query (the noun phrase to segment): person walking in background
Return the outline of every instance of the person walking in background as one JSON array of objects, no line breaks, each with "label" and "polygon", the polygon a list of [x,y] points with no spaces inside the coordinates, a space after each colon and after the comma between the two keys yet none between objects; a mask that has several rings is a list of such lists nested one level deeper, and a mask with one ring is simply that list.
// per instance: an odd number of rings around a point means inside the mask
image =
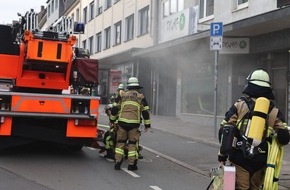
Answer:
[{"label": "person walking in background", "polygon": [[[139,90],[143,88],[139,84],[138,78],[134,77],[129,77],[127,85],[127,90],[120,92],[119,100],[116,106],[113,106],[111,113],[113,117],[118,120],[118,124],[117,139],[115,151],[115,164],[114,168],[119,171],[124,157],[124,152],[127,141],[128,141],[128,170],[138,170],[137,164],[138,156],[138,148],[140,133],[139,129],[141,120],[142,117],[145,127],[145,131],[146,133],[151,126],[151,124],[148,104],[143,94]],[[113,118],[110,122],[115,122]]]},{"label": "person walking in background", "polygon": [[[289,134],[284,116],[278,108],[274,105],[273,100],[275,99],[270,84],[270,78],[267,72],[262,69],[255,69],[247,78],[247,84],[243,92],[244,96],[237,100],[226,113],[221,125],[219,132],[219,140],[221,144],[220,150],[218,158],[220,165],[224,165],[228,159],[236,169],[236,189],[247,190],[245,189],[256,190],[261,189],[264,179],[266,168],[271,166],[267,162],[271,145],[275,139],[281,147],[289,143]],[[262,138],[258,141],[254,138],[249,138],[252,130],[257,130],[252,128],[251,122],[254,123],[254,117],[264,118],[265,124],[263,124],[261,134]],[[270,103],[265,113],[254,110],[256,104],[261,101],[263,96],[263,101]],[[225,131],[229,134],[229,129],[232,129],[233,138],[227,138]],[[229,152],[222,151],[227,143],[231,148]],[[266,106],[264,105],[258,105],[261,107]],[[257,131],[252,134],[256,135]],[[232,142],[224,142],[229,140]],[[272,138],[274,136],[277,138]]]}]

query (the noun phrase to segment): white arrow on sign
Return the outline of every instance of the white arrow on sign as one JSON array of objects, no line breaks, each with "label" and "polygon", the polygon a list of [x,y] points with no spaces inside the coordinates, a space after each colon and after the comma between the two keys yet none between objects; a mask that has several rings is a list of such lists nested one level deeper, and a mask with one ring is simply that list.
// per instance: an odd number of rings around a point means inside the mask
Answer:
[{"label": "white arrow on sign", "polygon": [[223,37],[221,36],[211,36],[210,39],[210,50],[220,50],[222,49]]}]

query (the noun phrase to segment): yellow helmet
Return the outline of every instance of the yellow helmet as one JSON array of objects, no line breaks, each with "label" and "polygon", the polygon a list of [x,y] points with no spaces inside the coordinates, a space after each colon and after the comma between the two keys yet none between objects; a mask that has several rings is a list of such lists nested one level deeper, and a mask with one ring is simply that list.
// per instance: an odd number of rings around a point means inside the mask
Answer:
[{"label": "yellow helmet", "polygon": [[261,69],[257,69],[253,71],[252,71],[247,78],[247,81],[256,85],[264,87],[270,87],[270,79],[269,75],[265,70]]}]

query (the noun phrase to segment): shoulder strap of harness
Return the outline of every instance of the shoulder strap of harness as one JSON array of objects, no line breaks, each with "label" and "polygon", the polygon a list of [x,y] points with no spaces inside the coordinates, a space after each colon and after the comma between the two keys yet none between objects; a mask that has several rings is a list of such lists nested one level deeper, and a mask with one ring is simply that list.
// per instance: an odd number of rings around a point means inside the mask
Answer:
[{"label": "shoulder strap of harness", "polygon": [[278,113],[278,109],[275,107],[273,105],[271,109],[271,106],[269,110],[268,121],[268,125],[272,127],[274,127],[275,123]]},{"label": "shoulder strap of harness", "polygon": [[247,115],[248,114],[251,112],[251,109],[248,98],[247,98],[243,96],[244,97],[239,98],[244,101],[240,103],[242,104],[240,105],[241,107],[246,105],[248,109],[241,109],[242,112],[240,113],[238,117],[240,119],[240,123]]}]

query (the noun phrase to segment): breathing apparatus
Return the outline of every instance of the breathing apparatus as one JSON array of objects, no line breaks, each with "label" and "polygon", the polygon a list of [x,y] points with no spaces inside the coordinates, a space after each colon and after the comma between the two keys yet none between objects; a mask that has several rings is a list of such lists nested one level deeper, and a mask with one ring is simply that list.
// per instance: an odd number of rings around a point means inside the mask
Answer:
[{"label": "breathing apparatus", "polygon": [[231,155],[232,151],[233,143],[234,143],[235,129],[236,128],[235,126],[230,124],[225,124],[222,130],[221,140],[220,153],[224,155]]},{"label": "breathing apparatus", "polygon": [[267,98],[262,97],[258,98],[257,98],[254,109],[252,120],[249,120],[249,124],[246,131],[245,136],[247,137],[249,144],[250,142],[249,157],[253,157],[254,155],[254,148],[258,146],[259,146],[263,139],[263,136],[265,128],[266,120],[268,116],[269,106],[270,106],[270,102]]}]

